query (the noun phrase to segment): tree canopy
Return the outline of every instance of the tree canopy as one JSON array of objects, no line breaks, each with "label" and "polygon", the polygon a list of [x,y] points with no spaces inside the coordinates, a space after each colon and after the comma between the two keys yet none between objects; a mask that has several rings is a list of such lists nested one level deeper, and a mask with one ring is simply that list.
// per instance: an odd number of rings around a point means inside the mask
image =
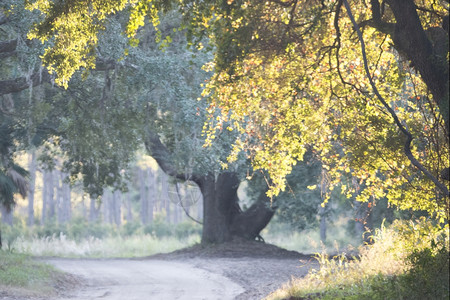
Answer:
[{"label": "tree canopy", "polygon": [[[37,12],[40,18],[28,36],[45,42],[46,49],[42,59],[51,73],[56,73],[56,82],[65,87],[76,70],[94,68],[98,54],[98,41],[110,17],[118,11],[126,10],[130,16],[123,34],[130,38],[129,46],[137,46],[140,28],[149,20],[156,29],[155,38],[164,46],[172,40],[158,30],[160,14],[174,7],[182,13],[188,40],[199,49],[205,46],[214,51],[214,60],[204,67],[215,72],[203,93],[210,100],[207,110],[210,118],[204,131],[210,143],[220,132],[235,131],[237,136],[228,161],[233,162],[242,151],[252,161],[254,168],[267,170],[272,188],[268,193],[273,196],[285,188],[285,178],[297,161],[301,160],[309,148],[329,172],[331,189],[337,187],[350,196],[355,195],[361,201],[385,197],[401,208],[421,209],[442,218],[449,218],[448,184],[449,148],[448,86],[448,3],[425,0],[351,1],[344,0],[330,1],[283,0],[255,1],[236,0],[226,1],[88,1],[59,1],[37,0],[27,2],[27,8]],[[361,51],[363,40],[365,44],[364,56]],[[363,33],[358,40],[358,29]]]}]

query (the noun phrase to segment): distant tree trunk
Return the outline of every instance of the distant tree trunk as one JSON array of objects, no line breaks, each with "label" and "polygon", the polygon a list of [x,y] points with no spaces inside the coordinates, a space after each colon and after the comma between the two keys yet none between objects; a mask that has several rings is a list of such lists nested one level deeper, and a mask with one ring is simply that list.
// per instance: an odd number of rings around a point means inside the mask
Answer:
[{"label": "distant tree trunk", "polygon": [[0,210],[2,218],[1,219],[2,223],[11,226],[13,225],[13,206],[9,211],[4,205],[0,204]]},{"label": "distant tree trunk", "polygon": [[170,159],[171,155],[156,134],[150,132],[146,142],[146,146],[151,156],[156,160],[163,171],[167,174],[182,180],[190,180],[194,182],[198,185],[203,196],[203,224],[202,243],[220,243],[228,241],[234,236],[238,236],[247,239],[253,240],[259,237],[259,233],[267,226],[274,214],[274,210],[270,205],[270,199],[265,195],[266,190],[263,190],[255,203],[245,211],[241,210],[237,193],[240,182],[237,173],[231,172],[225,172],[219,173],[216,177],[213,173],[203,174],[190,174],[188,179],[185,174],[178,173]]},{"label": "distant tree trunk", "polygon": [[96,222],[98,218],[98,210],[96,207],[96,205],[97,199],[92,196],[90,196],[89,214],[89,222],[92,223]]},{"label": "distant tree trunk", "polygon": [[327,231],[326,214],[324,206],[319,208],[320,226],[320,238],[322,243],[325,244],[327,236]]},{"label": "distant tree trunk", "polygon": [[201,222],[203,219],[203,200],[201,196],[200,195],[200,199],[198,200],[196,204],[197,208],[197,220]]},{"label": "distant tree trunk", "polygon": [[140,211],[141,223],[145,225],[149,223],[148,214],[148,194],[146,176],[145,171],[141,168],[139,168],[138,171],[139,184],[140,206]]},{"label": "distant tree trunk", "polygon": [[168,178],[166,174],[162,174],[161,179],[161,194],[160,198],[164,201],[164,205],[166,214],[166,222],[170,224],[171,222],[171,201],[168,192],[169,191]]},{"label": "distant tree trunk", "polygon": [[52,220],[55,216],[55,201],[54,188],[55,180],[54,171],[48,171],[47,174],[47,183],[46,181],[47,189],[47,195],[48,215],[48,219]]},{"label": "distant tree trunk", "polygon": [[156,184],[155,175],[152,170],[149,167],[147,170],[148,196],[148,222],[151,223],[153,222],[154,204],[155,206],[156,196],[157,195],[156,188]]},{"label": "distant tree trunk", "polygon": [[121,207],[122,201],[121,192],[117,190],[113,193],[112,197],[113,203],[112,202],[113,213],[113,217],[114,223],[118,226],[120,226],[122,222],[121,211]]},{"label": "distant tree trunk", "polygon": [[126,209],[127,207],[126,220],[127,222],[131,222],[133,219],[132,208],[131,193],[129,192],[127,193],[126,194]]},{"label": "distant tree trunk", "polygon": [[326,219],[327,211],[326,206],[322,207],[322,205],[327,198],[327,195],[329,195],[329,181],[328,174],[326,169],[322,168],[321,173],[321,181],[320,185],[321,197],[322,202],[319,208],[320,226],[320,238],[322,243],[325,244],[327,235],[326,232],[327,228],[326,223]]},{"label": "distant tree trunk", "polygon": [[363,238],[364,231],[364,223],[363,225],[364,217],[364,210],[362,207],[362,203],[356,200],[354,200],[354,206],[353,204],[354,209],[355,219],[355,232],[359,238]]},{"label": "distant tree trunk", "polygon": [[61,224],[68,222],[70,220],[71,212],[71,201],[70,188],[69,184],[65,182],[67,176],[68,175],[61,172],[56,172],[59,176],[60,182],[61,183],[57,185],[58,195],[57,197],[58,201],[58,222]]},{"label": "distant tree trunk", "polygon": [[180,204],[177,200],[175,203],[175,205],[173,211],[173,224],[178,224],[179,222],[180,208]]},{"label": "distant tree trunk", "polygon": [[109,224],[113,224],[114,212],[112,194],[109,190],[105,190],[102,197],[102,202],[103,220],[104,222]]},{"label": "distant tree trunk", "polygon": [[42,196],[42,204],[41,221],[41,225],[43,225],[46,223],[47,219],[47,215],[48,203],[47,204],[48,196],[48,183],[49,179],[48,176],[48,172],[45,170],[43,170],[43,174],[42,175],[43,179]]},{"label": "distant tree trunk", "polygon": [[27,224],[29,227],[34,225],[35,220],[34,217],[34,201],[35,191],[36,173],[37,169],[36,152],[34,148],[29,156],[29,166],[30,178],[29,182],[28,199],[28,215]]}]

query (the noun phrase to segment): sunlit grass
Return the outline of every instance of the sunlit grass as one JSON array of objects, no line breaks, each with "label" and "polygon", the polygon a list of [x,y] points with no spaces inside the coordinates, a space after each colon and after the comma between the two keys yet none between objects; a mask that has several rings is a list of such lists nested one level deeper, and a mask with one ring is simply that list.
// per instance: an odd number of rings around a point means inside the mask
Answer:
[{"label": "sunlit grass", "polygon": [[[375,243],[368,246],[360,247],[358,259],[350,260],[343,254],[331,257],[324,253],[316,255],[320,265],[320,270],[311,270],[307,276],[303,278],[294,279],[283,287],[268,296],[267,300],[296,298],[305,299],[448,299],[449,292],[448,279],[448,232],[432,232],[429,227],[425,230],[419,228],[409,228],[403,224],[399,223],[390,229],[383,228],[377,231],[374,237]],[[412,264],[411,255],[415,255],[421,259]],[[441,246],[432,246],[432,241],[438,241]],[[417,281],[423,282],[418,286]],[[412,291],[412,287],[417,290]]]},{"label": "sunlit grass", "polygon": [[105,257],[119,257],[123,258],[128,257],[140,257],[152,255],[158,253],[167,253],[175,250],[193,245],[200,242],[200,235],[191,235],[181,239],[174,237],[166,237],[158,238],[151,235],[145,234],[129,236],[124,237],[120,236],[106,237],[101,239],[91,237],[82,239],[78,241],[69,239],[62,233],[59,235],[54,235],[50,237],[37,238],[39,237],[26,238],[20,237],[15,240],[13,247],[15,251],[35,256],[79,257],[89,257],[94,258]]}]

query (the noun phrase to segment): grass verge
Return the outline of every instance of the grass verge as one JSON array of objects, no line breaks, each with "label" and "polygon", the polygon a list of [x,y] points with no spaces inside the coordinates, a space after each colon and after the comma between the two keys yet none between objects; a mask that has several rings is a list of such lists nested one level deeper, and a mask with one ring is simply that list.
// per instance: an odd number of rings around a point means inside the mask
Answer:
[{"label": "grass verge", "polygon": [[35,261],[27,255],[0,250],[0,290],[7,294],[10,293],[24,297],[29,296],[46,296],[55,294],[55,289],[53,288],[55,280],[62,274],[49,265]]}]

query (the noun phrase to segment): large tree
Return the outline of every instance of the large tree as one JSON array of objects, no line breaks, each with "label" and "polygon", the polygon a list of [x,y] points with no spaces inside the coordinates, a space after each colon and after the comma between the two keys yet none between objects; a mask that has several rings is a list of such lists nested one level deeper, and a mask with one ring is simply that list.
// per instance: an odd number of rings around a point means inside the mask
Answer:
[{"label": "large tree", "polygon": [[[388,197],[391,202],[402,208],[424,209],[440,217],[448,217],[448,188],[445,180],[448,176],[449,155],[448,114],[448,3],[437,4],[432,1],[299,1],[185,1],[181,2],[133,0],[127,1],[91,1],[88,6],[82,1],[29,1],[28,9],[38,9],[42,18],[28,36],[50,42],[42,58],[50,71],[56,73],[56,82],[66,87],[75,70],[95,67],[99,34],[110,16],[120,10],[128,10],[130,17],[125,33],[130,37],[132,47],[138,43],[140,27],[144,25],[146,15],[155,27],[159,27],[159,14],[177,6],[184,18],[189,40],[199,48],[209,43],[215,54],[214,62],[208,65],[215,73],[205,91],[211,102],[207,110],[211,118],[206,130],[211,140],[226,130],[238,132],[229,160],[233,162],[242,150],[251,158],[254,167],[269,170],[272,196],[284,188],[285,177],[310,146],[329,172],[332,188],[345,178],[348,184],[342,186],[342,191],[350,195],[356,193],[357,186],[366,186],[357,199]],[[171,41],[157,30],[155,35],[163,44]]]},{"label": "large tree", "polygon": [[[165,172],[178,180],[189,180],[198,184],[203,195],[204,206],[203,233],[202,242],[224,242],[237,235],[249,239],[255,239],[270,220],[274,212],[263,189],[261,194],[245,212],[241,210],[237,193],[238,187],[248,168],[244,159],[232,170],[223,171],[220,162],[225,160],[233,138],[230,132],[221,135],[214,148],[204,148],[201,132],[205,119],[205,101],[196,100],[201,96],[201,84],[210,76],[200,68],[210,57],[198,51],[185,50],[186,41],[183,32],[171,35],[172,43],[162,52],[154,41],[157,31],[146,25],[138,34],[141,41],[139,47],[127,49],[126,38],[115,33],[123,30],[123,14],[107,21],[96,46],[96,69],[85,74],[75,73],[66,90],[50,84],[53,77],[46,71],[37,69],[41,67],[38,59],[26,67],[32,74],[44,74],[35,82],[21,72],[16,58],[22,54],[15,50],[10,56],[12,60],[10,64],[1,64],[10,76],[14,73],[25,79],[23,85],[9,85],[13,80],[8,79],[1,82],[5,96],[11,98],[15,112],[21,111],[20,115],[11,116],[20,135],[14,141],[23,148],[44,145],[44,152],[39,159],[46,167],[53,168],[55,152],[64,158],[63,168],[75,180],[82,176],[85,190],[93,197],[100,196],[106,186],[123,187],[123,171],[132,158],[135,151],[144,141],[148,151],[157,161]],[[175,32],[180,26],[179,13],[172,13],[164,19],[159,28],[163,32]],[[30,14],[16,6],[9,16],[8,29],[19,33],[16,27],[21,15],[30,19]],[[30,52],[40,53],[31,42],[24,47]],[[25,52],[24,57],[32,61],[33,55]]]}]

